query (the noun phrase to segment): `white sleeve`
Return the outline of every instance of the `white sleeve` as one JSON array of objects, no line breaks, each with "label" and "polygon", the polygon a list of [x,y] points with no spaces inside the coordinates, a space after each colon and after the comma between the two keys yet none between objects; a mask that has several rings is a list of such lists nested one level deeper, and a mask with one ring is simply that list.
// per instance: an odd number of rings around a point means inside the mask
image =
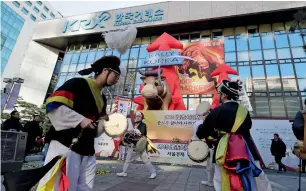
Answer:
[{"label": "white sleeve", "polygon": [[73,128],[77,127],[85,117],[82,115],[67,107],[63,105],[48,113],[48,116],[52,124],[57,131]]}]

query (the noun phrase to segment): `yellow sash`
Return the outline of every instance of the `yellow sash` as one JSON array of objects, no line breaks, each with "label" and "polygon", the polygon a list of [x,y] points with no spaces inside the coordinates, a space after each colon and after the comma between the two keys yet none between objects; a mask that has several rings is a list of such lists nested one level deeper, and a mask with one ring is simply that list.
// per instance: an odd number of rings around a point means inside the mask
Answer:
[{"label": "yellow sash", "polygon": [[60,173],[63,162],[65,158],[66,157],[62,157],[57,163],[55,167],[49,180],[41,187],[36,190],[39,191],[54,191],[55,189],[55,185],[56,187],[55,182],[56,184],[57,175]]},{"label": "yellow sash", "polygon": [[159,153],[159,152],[152,142],[148,137],[147,139],[147,143],[148,141],[147,147],[147,151],[151,153],[151,154],[155,153]]},{"label": "yellow sash", "polygon": [[[224,191],[230,191],[230,183],[229,174],[226,169],[223,168],[223,166],[225,162],[226,155],[228,144],[228,140],[230,135],[231,134],[227,133],[223,135],[218,144],[216,152],[216,162],[221,168],[221,190]],[[248,113],[248,111],[243,105],[239,104],[238,109],[236,115],[234,124],[231,130],[231,133],[235,133],[239,128],[244,121]]]}]

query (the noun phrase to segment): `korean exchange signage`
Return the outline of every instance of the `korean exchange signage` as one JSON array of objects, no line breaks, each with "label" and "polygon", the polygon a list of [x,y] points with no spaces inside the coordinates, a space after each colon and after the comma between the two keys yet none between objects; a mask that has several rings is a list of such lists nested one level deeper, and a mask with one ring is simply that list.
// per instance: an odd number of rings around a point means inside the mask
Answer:
[{"label": "korean exchange signage", "polygon": [[[115,20],[113,26],[121,26],[133,24],[144,23],[159,21],[163,20],[164,10],[162,9],[148,9],[146,10],[141,10],[133,12],[119,13],[118,12],[115,16]],[[101,28],[105,28],[104,26],[104,22],[106,22],[111,19],[111,14],[108,12],[101,12],[101,14],[97,17],[93,17],[85,19],[77,20],[66,21],[64,26],[62,32],[65,33],[68,31],[75,32],[80,30],[80,28],[84,30],[92,30],[98,27]]]}]

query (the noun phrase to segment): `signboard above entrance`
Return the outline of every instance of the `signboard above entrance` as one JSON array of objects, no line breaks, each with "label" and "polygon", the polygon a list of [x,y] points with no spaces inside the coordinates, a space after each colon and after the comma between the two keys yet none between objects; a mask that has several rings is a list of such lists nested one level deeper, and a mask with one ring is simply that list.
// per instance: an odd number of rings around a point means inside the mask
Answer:
[{"label": "signboard above entrance", "polygon": [[116,14],[114,19],[110,19],[113,16],[108,12],[102,12],[96,17],[91,17],[83,19],[72,20],[66,21],[63,27],[62,32],[62,33],[71,32],[76,32],[82,29],[83,30],[92,30],[96,28],[105,28],[106,21],[107,22],[111,22],[111,20],[113,20],[114,21],[113,26],[123,26],[132,24],[145,23],[151,22],[162,21],[163,20],[164,10],[159,8],[154,10],[155,9],[139,10],[134,12],[118,13]]}]

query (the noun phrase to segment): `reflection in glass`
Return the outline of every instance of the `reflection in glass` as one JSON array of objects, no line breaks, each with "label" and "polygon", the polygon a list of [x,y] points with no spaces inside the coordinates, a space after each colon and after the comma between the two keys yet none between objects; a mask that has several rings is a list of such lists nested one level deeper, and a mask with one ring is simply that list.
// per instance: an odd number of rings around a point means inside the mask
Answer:
[{"label": "reflection in glass", "polygon": [[306,79],[298,79],[298,84],[300,92],[301,91],[306,91]]},{"label": "reflection in glass", "polygon": [[273,36],[271,32],[267,33],[261,33],[262,37],[262,41],[263,49],[269,49],[274,48],[274,41]]},{"label": "reflection in glass", "polygon": [[264,70],[263,65],[258,65],[256,66],[252,66],[253,82],[254,92],[264,92],[268,91],[266,89],[266,84]]},{"label": "reflection in glass", "polygon": [[294,47],[296,48],[292,48],[293,59],[294,58],[302,58],[306,57],[306,54],[304,49],[302,48],[304,47]]},{"label": "reflection in glass", "polygon": [[285,109],[284,105],[284,101],[282,97],[270,97],[270,101],[271,107],[272,117],[286,117]]},{"label": "reflection in glass", "polygon": [[97,60],[104,56],[104,49],[101,50],[100,48],[96,53],[95,58],[95,60]]},{"label": "reflection in glass", "polygon": [[65,81],[66,75],[60,75],[58,80],[57,83],[56,87],[54,88],[56,89],[63,85]]},{"label": "reflection in glass", "polygon": [[86,63],[89,63],[94,62],[96,52],[89,52],[87,58]]},{"label": "reflection in glass", "polygon": [[299,97],[285,97],[286,107],[288,115],[288,117],[295,117],[295,116],[298,110],[299,112],[300,108],[300,102]]},{"label": "reflection in glass", "polygon": [[284,48],[280,49],[277,49],[278,53],[278,58],[281,59],[291,58],[290,52],[289,48]]},{"label": "reflection in glass", "polygon": [[63,61],[63,65],[65,65],[68,64],[66,65],[70,64],[71,58],[72,57],[72,53],[68,53],[66,54],[65,55]]},{"label": "reflection in glass", "polygon": [[255,104],[256,112],[257,116],[270,116],[269,110],[269,106],[268,99],[267,97],[255,97]]},{"label": "reflection in glass", "polygon": [[297,78],[306,78],[306,71],[305,73],[306,69],[306,63],[296,63],[295,66]]},{"label": "reflection in glass", "polygon": [[69,72],[75,72],[77,67],[77,65],[75,64],[71,64],[69,68]]},{"label": "reflection in glass", "polygon": [[249,61],[248,51],[243,51],[241,52],[237,52],[238,61]]},{"label": "reflection in glass", "polygon": [[116,50],[113,50],[113,54],[111,55],[119,57],[120,59],[120,52]]},{"label": "reflection in glass", "polygon": [[225,37],[224,40],[224,46],[225,52],[228,52],[235,51],[235,39],[230,39],[229,37]]},{"label": "reflection in glass", "polygon": [[276,59],[276,56],[275,49],[269,49],[267,50],[263,50],[264,52],[264,59],[267,60],[271,60]]},{"label": "reflection in glass", "polygon": [[139,58],[146,58],[147,54],[148,56],[148,50],[147,52],[146,47],[141,47],[140,49]]},{"label": "reflection in glass", "polygon": [[250,35],[249,38],[250,50],[257,50],[261,49],[261,45],[260,38],[261,37],[257,36]]},{"label": "reflection in glass", "polygon": [[83,69],[84,69],[85,65],[86,64],[78,64],[77,67],[76,71],[78,72],[79,71]]},{"label": "reflection in glass", "polygon": [[245,34],[241,34],[243,35],[237,35],[236,38],[237,47],[237,51],[241,51],[248,50],[248,47],[247,38]]},{"label": "reflection in glass", "polygon": [[303,43],[302,38],[300,33],[293,33],[289,34],[289,39],[291,47],[303,46]]},{"label": "reflection in glass", "polygon": [[292,64],[282,64],[280,65],[281,73],[282,77],[293,78],[294,78],[294,72]]},{"label": "reflection in glass", "polygon": [[84,52],[82,53],[81,54],[79,59],[79,63],[85,63],[86,61],[88,52]]},{"label": "reflection in glass", "polygon": [[287,40],[287,35],[285,34],[281,35],[275,35],[276,45],[277,48],[282,48],[289,47],[288,38]]},{"label": "reflection in glass", "polygon": [[252,61],[260,60],[264,59],[262,58],[262,54],[261,50],[256,50],[254,51],[250,51],[250,56]]},{"label": "reflection in glass", "polygon": [[62,72],[67,72],[69,67],[69,65],[66,65],[62,64],[62,66],[60,70]]},{"label": "reflection in glass", "polygon": [[132,48],[131,50],[129,59],[133,59],[131,58],[136,59],[138,58],[138,56],[139,48]]},{"label": "reflection in glass", "polygon": [[279,75],[278,65],[266,65],[267,82],[270,92],[281,92],[282,89],[281,88],[280,76]]},{"label": "reflection in glass", "polygon": [[247,92],[252,92],[252,83],[251,79],[250,66],[240,66],[239,69],[239,74],[238,74],[241,79],[243,82]]},{"label": "reflection in glass", "polygon": [[130,49],[128,49],[122,56],[121,54],[121,59],[128,59],[130,51]]},{"label": "reflection in glass", "polygon": [[225,53],[225,62],[236,62],[236,53],[234,52],[230,52],[232,53]]}]

